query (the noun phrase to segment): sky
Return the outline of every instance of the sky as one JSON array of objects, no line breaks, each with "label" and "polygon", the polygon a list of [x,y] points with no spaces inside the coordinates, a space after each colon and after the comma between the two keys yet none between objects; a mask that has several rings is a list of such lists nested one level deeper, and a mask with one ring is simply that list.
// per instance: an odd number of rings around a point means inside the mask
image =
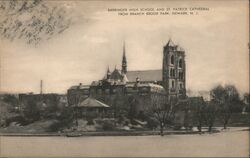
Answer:
[{"label": "sky", "polygon": [[[105,1],[50,1],[51,5],[59,4],[64,6],[68,11],[72,19],[72,23],[69,28],[62,33],[54,36],[48,40],[44,40],[35,45],[28,44],[22,40],[15,40],[11,41],[0,36],[0,91],[7,92],[31,92],[38,93],[40,90],[40,80],[43,80],[45,93],[65,93],[70,86],[80,84],[89,84],[94,80],[102,79],[108,66],[112,69],[121,67],[123,44],[125,42],[128,65],[128,70],[137,70],[162,69],[162,63],[163,47],[168,41],[171,38],[174,43],[178,44],[186,50],[186,88],[193,91],[208,91],[215,86],[219,84],[234,84],[241,93],[249,91],[249,51],[248,47],[249,35],[249,5],[247,0],[233,0],[225,2],[221,0],[219,1]],[[148,8],[151,7],[158,8],[189,7],[207,7],[210,11],[201,11],[196,15],[121,16],[117,15],[117,12],[108,12],[108,8]]]}]

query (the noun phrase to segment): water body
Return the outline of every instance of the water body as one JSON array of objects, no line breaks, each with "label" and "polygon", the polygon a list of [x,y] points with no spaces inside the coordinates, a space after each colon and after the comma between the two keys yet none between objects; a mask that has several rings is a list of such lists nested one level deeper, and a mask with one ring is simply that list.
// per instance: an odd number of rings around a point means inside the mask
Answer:
[{"label": "water body", "polygon": [[47,137],[37,137],[3,136],[0,137],[0,157],[74,157],[89,157],[93,156],[118,157],[138,156],[143,157],[164,157],[168,156],[171,157],[176,156],[180,157],[184,156],[195,157],[200,157],[204,156],[209,157],[217,156],[224,157],[247,157],[249,154],[249,131],[240,131],[237,130],[233,131],[228,131],[220,133],[199,135],[168,135],[163,137],[159,136],[117,136],[75,137],[59,137],[55,136]]}]

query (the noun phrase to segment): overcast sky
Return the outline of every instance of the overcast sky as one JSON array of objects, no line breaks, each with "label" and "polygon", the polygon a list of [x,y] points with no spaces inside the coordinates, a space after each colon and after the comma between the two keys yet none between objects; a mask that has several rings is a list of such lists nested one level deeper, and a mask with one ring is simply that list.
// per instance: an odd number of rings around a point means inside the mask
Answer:
[{"label": "overcast sky", "polygon": [[[249,13],[247,0],[233,1],[205,1],[189,3],[182,1],[141,1],[137,2],[133,1],[122,1],[112,2],[96,1],[92,2],[68,1],[61,2],[71,13],[73,21],[72,25],[65,31],[47,41],[42,41],[37,45],[33,45],[17,40],[12,41],[2,38],[0,39],[1,75],[0,90],[7,92],[39,92],[39,83],[41,79],[44,81],[44,91],[64,93],[71,86],[79,83],[88,84],[92,81],[101,79],[104,75],[108,65],[113,69],[116,65],[120,69],[122,54],[123,42],[126,41],[126,52],[128,63],[128,70],[137,70],[158,69],[162,69],[162,53],[163,47],[170,38],[185,49],[186,53],[187,77],[187,88],[194,91],[209,90],[217,84],[235,84],[241,93],[249,90],[249,54],[248,50],[249,32]],[[204,11],[192,16],[184,15],[154,16],[119,16],[113,12],[107,12],[108,8],[125,8],[127,7],[208,7],[210,11]]]}]

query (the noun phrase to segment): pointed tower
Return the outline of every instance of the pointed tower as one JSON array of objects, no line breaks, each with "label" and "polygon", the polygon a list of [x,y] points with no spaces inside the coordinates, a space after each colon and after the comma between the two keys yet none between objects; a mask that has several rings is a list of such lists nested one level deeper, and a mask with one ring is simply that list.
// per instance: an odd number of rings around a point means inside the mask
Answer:
[{"label": "pointed tower", "polygon": [[125,74],[127,73],[127,63],[126,56],[125,47],[125,43],[124,41],[123,48],[123,52],[122,65],[122,73]]}]

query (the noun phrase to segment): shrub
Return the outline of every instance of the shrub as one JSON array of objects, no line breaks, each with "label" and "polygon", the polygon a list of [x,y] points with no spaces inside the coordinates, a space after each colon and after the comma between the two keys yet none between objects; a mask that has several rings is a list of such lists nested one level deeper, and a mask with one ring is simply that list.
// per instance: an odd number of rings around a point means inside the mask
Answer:
[{"label": "shrub", "polygon": [[137,125],[138,123],[133,119],[131,119],[130,122],[132,125]]},{"label": "shrub", "polygon": [[187,111],[185,114],[184,119],[184,126],[186,130],[191,130],[193,128],[193,124],[192,115],[191,111]]},{"label": "shrub", "polygon": [[159,126],[159,122],[154,118],[149,118],[151,117],[147,118],[147,127],[150,129],[155,129]]},{"label": "shrub", "polygon": [[124,124],[124,126],[128,126],[129,125],[129,121],[127,119]]},{"label": "shrub", "polygon": [[94,121],[93,118],[87,118],[87,125],[94,125]]},{"label": "shrub", "polygon": [[14,107],[18,105],[18,100],[14,95],[6,94],[3,96],[3,101],[13,106]]},{"label": "shrub", "polygon": [[11,124],[9,123],[16,122],[22,125],[23,126],[28,124],[31,123],[30,121],[26,119],[22,116],[16,116],[14,117],[13,117],[6,119],[5,124],[5,126],[9,126]]},{"label": "shrub", "polygon": [[118,120],[119,125],[120,124],[124,122],[125,121],[125,117],[121,115],[119,115]]},{"label": "shrub", "polygon": [[35,101],[33,100],[28,100],[28,101],[25,107],[24,108],[24,115],[27,119],[32,121],[32,122],[36,121],[40,119],[40,110]]},{"label": "shrub", "polygon": [[173,129],[176,130],[180,130],[182,126],[181,124],[175,124]]},{"label": "shrub", "polygon": [[146,120],[146,116],[143,111],[140,111],[138,116],[138,120],[139,119],[143,121]]},{"label": "shrub", "polygon": [[50,132],[56,132],[63,129],[63,128],[67,127],[71,126],[70,125],[73,121],[73,109],[71,107],[67,107],[67,108],[62,109],[61,114],[58,116],[57,121],[56,121],[50,125],[47,131]]},{"label": "shrub", "polygon": [[70,107],[66,107],[68,108],[63,108],[58,118],[58,120],[72,121],[73,119],[73,109]]},{"label": "shrub", "polygon": [[57,121],[53,123],[49,126],[47,131],[50,132],[55,132],[59,131],[62,127],[63,126],[62,122]]},{"label": "shrub", "polygon": [[104,132],[105,131],[110,131],[115,129],[113,128],[115,128],[113,123],[111,122],[104,122],[103,127]]}]

